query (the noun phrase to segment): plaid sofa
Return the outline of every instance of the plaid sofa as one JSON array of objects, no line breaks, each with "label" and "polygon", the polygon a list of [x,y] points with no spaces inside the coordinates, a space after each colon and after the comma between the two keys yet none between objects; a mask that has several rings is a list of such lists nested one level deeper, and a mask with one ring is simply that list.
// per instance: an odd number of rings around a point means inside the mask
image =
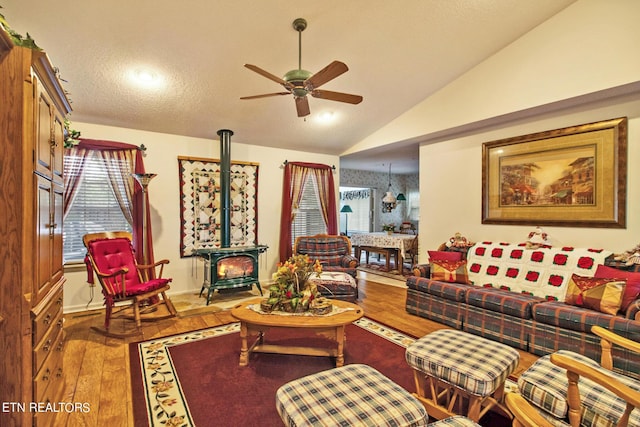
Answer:
[{"label": "plaid sofa", "polygon": [[356,269],[359,264],[358,260],[352,255],[351,243],[347,236],[319,234],[312,236],[303,236],[297,237],[294,243],[293,254],[307,254],[313,260],[319,260],[323,267],[323,271],[347,273],[356,278]]},{"label": "plaid sofa", "polygon": [[[542,356],[561,350],[571,351],[599,361],[601,351],[599,338],[590,332],[592,326],[597,325],[607,328],[624,337],[640,342],[640,300],[634,301],[624,315],[611,315],[526,294],[513,292],[499,287],[486,287],[431,280],[429,266],[423,265],[413,271],[419,275],[407,278],[406,312],[439,322],[455,328],[490,339]],[[627,350],[614,347],[614,369],[619,372],[640,379],[640,360]]]}]

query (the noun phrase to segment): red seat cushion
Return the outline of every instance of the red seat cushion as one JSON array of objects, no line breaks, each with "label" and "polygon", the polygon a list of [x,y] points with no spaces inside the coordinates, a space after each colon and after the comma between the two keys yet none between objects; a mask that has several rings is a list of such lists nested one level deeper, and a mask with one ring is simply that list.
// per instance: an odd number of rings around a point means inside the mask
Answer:
[{"label": "red seat cushion", "polygon": [[152,291],[160,288],[171,282],[172,279],[162,278],[154,279],[143,283],[139,283],[130,287],[127,284],[126,292],[127,296],[132,296]]}]

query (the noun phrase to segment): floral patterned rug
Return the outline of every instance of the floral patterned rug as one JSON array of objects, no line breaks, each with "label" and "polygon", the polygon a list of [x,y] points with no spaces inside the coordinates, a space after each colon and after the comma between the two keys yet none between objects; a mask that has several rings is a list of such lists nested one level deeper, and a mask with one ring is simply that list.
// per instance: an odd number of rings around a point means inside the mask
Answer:
[{"label": "floral patterned rug", "polygon": [[[191,407],[195,404],[188,398],[184,381],[186,377],[184,365],[181,369],[172,354],[172,349],[213,338],[215,343],[217,338],[239,333],[239,322],[163,338],[130,344],[130,357],[133,389],[135,425],[164,426],[196,426],[197,417],[193,417]],[[353,323],[358,327],[398,347],[400,356],[404,353],[404,349],[412,343],[415,339],[367,318],[363,318]],[[252,361],[248,367],[238,367],[236,361],[239,348],[228,352],[234,355],[231,364],[234,369],[247,371],[258,368],[259,362]],[[326,363],[335,363],[327,358],[297,356],[303,366],[308,360],[327,359]],[[232,422],[218,418],[216,425],[237,425],[237,419]],[[293,356],[279,355],[260,355],[260,357],[268,356],[280,358],[285,364]],[[411,386],[412,375],[408,375],[404,382]],[[203,360],[207,359],[207,355],[200,352],[198,356]],[[349,343],[352,347],[357,345],[354,337]],[[216,372],[219,381],[224,382],[224,377]],[[249,401],[260,400],[253,396],[248,396]],[[372,336],[369,340],[374,348],[375,340]],[[216,418],[224,414],[210,414]],[[350,364],[348,357],[350,346],[345,356]],[[253,425],[248,419],[244,425]],[[209,354],[213,358],[222,356]],[[216,393],[213,389],[206,393]],[[225,393],[231,392],[225,388]],[[406,373],[411,374],[408,368]]]}]

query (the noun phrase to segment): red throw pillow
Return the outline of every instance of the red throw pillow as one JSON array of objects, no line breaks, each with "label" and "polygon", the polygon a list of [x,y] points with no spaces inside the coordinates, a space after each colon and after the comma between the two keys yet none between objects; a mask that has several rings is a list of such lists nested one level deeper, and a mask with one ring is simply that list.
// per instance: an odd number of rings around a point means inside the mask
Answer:
[{"label": "red throw pillow", "polygon": [[462,261],[462,253],[454,251],[428,251],[429,258],[430,262],[437,261]]},{"label": "red throw pillow", "polygon": [[468,278],[467,267],[466,261],[432,260],[430,266],[430,279],[446,282],[452,282],[466,284],[471,284]]},{"label": "red throw pillow", "polygon": [[598,265],[594,277],[599,278],[603,278],[626,279],[626,285],[622,300],[620,310],[625,313],[630,304],[640,296],[640,273],[621,270],[616,268],[610,267],[603,265]]}]

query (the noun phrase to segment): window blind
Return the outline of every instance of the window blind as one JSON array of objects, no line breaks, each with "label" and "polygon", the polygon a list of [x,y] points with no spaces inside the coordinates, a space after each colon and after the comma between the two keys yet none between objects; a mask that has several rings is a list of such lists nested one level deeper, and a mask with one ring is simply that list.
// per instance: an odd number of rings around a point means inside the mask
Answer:
[{"label": "window blind", "polygon": [[[82,239],[85,234],[106,231],[132,231],[132,227],[127,221],[117,201],[109,182],[108,167],[115,167],[126,170],[125,176],[130,176],[129,165],[123,161],[111,161],[107,163],[100,157],[93,155],[89,155],[85,162],[84,168],[76,196],[72,201],[67,214],[63,222],[63,255],[65,263],[79,261],[84,258],[86,251]],[[72,168],[77,162],[65,158],[64,173],[76,177],[82,171]],[[124,191],[124,181],[116,184]]]},{"label": "window blind", "polygon": [[292,247],[296,237],[327,233],[327,227],[322,215],[318,190],[317,184],[314,176],[309,175],[306,179],[300,203],[298,207],[294,221],[292,223]]}]

